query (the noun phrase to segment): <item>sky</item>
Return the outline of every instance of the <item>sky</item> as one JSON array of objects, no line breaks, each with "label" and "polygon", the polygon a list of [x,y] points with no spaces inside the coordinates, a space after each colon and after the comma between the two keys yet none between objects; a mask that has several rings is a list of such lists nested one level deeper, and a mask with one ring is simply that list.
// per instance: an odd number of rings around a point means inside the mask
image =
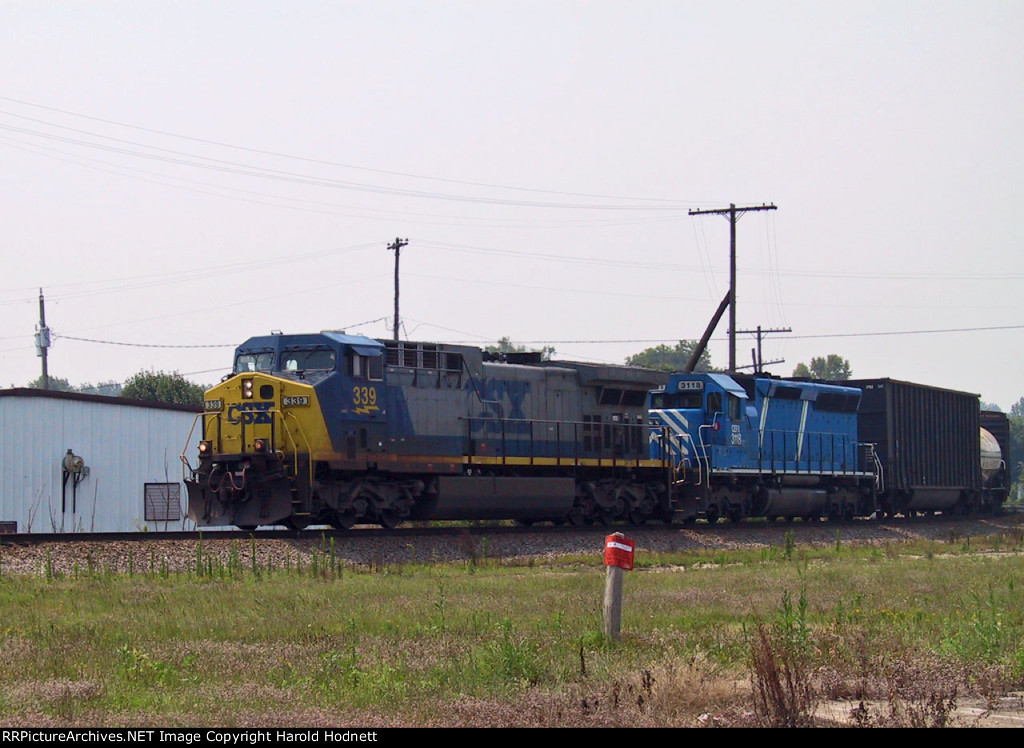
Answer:
[{"label": "sky", "polygon": [[[233,347],[251,336],[332,329],[381,338],[393,337],[396,239],[403,243],[398,254],[400,339],[486,346],[506,338],[529,349],[555,348],[555,358],[619,364],[648,347],[701,337],[729,287],[730,221],[718,211],[742,207],[736,226],[736,362],[752,365],[758,326],[766,369],[783,377],[813,357],[840,354],[858,378],[891,378],[971,392],[1007,411],[1024,395],[1024,224],[1017,201],[1024,197],[1024,7],[1020,0],[822,1],[570,0],[0,0],[0,386],[24,386],[42,373],[35,343],[42,293],[51,340],[48,373],[77,385],[124,380],[141,371],[176,372],[207,386],[230,370]],[[708,345],[713,366],[726,367],[730,358],[726,314]]]}]

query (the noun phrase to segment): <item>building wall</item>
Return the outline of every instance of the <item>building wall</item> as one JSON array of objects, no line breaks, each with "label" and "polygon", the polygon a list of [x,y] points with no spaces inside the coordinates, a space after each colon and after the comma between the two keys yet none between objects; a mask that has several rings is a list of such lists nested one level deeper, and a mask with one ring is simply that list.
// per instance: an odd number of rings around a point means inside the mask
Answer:
[{"label": "building wall", "polygon": [[[19,389],[0,391],[0,524],[8,530],[14,521],[18,532],[110,532],[188,530],[194,526],[185,516],[187,509],[181,454],[186,454],[194,465],[198,435],[189,436],[197,410],[106,397]],[[76,485],[74,473],[65,475],[62,464],[69,449],[84,460],[85,468]],[[150,515],[175,519],[147,520],[146,485],[150,484]]]}]

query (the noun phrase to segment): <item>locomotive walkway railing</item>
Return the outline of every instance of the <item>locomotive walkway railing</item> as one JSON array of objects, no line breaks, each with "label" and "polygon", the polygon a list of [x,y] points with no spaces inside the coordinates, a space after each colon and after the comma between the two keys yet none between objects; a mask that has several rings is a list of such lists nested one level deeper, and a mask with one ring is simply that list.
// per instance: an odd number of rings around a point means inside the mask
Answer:
[{"label": "locomotive walkway railing", "polygon": [[[691,447],[689,455],[680,452],[678,464],[674,466],[677,474],[685,469],[694,470],[697,485],[709,485],[712,474],[718,472],[753,472],[771,474],[822,474],[845,475],[877,473],[878,466],[867,467],[867,461],[862,467],[860,452],[865,446],[845,435],[791,430],[766,430],[756,448],[743,454],[744,445],[734,445],[712,442],[712,434],[720,433],[713,423],[699,426],[696,442],[688,433],[682,434],[682,442]],[[662,454],[668,454],[668,438],[663,435],[659,443],[663,445]],[[878,463],[868,452],[864,459]]]},{"label": "locomotive walkway railing", "polygon": [[597,465],[639,466],[643,463],[650,464],[649,427],[643,423],[610,423],[486,417],[465,418],[470,458],[491,458],[502,464],[546,464],[550,461],[556,464],[580,464],[593,459]]}]

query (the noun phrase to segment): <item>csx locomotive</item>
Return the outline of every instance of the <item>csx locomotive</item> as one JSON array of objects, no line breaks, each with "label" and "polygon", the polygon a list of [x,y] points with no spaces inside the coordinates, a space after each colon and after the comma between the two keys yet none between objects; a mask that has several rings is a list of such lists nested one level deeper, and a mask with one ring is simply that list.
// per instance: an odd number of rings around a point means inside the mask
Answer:
[{"label": "csx locomotive", "polygon": [[765,375],[660,372],[634,367],[545,360],[538,354],[492,354],[470,346],[382,340],[330,331],[316,334],[259,336],[237,347],[232,375],[206,392],[197,467],[184,454],[190,518],[199,526],[284,526],[299,529],[312,524],[348,528],[356,524],[395,525],[404,521],[509,519],[580,524],[758,517],[851,517],[924,511],[962,513],[999,508],[1006,494],[1005,415],[988,413],[982,430],[977,396],[888,380],[842,383],[784,380]]}]

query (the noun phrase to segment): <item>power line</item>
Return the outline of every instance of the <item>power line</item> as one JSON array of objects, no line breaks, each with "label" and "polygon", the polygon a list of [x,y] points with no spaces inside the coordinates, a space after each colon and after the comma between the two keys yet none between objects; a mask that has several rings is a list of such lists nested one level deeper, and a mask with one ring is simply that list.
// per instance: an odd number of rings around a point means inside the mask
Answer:
[{"label": "power line", "polygon": [[180,349],[230,348],[238,347],[238,343],[224,344],[198,344],[182,345],[160,344],[133,343],[105,340],[93,339],[53,333],[52,336],[55,339],[63,339],[98,344],[145,348]]},{"label": "power line", "polygon": [[[604,197],[579,193],[552,193],[572,197],[580,197],[597,200],[625,200],[636,204],[550,202],[435,192],[416,189],[389,187],[367,183],[317,177],[296,172],[252,166],[244,163],[209,157],[134,141],[71,127],[8,112],[0,112],[1,115],[22,119],[49,127],[112,142],[107,144],[10,125],[0,125],[2,130],[131,157],[153,160],[180,166],[205,169],[235,175],[282,181],[303,185],[427,199],[516,207],[595,210],[682,211],[686,204],[663,199],[622,197]],[[495,186],[491,187],[498,189],[520,189]]]},{"label": "power line", "polygon": [[[207,145],[212,145],[256,154],[289,159],[308,163],[362,171],[400,177],[504,190],[600,199],[629,200],[641,202],[664,203],[679,207],[679,201],[657,198],[649,198],[574,192],[522,187],[440,177],[361,166],[299,156],[190,136],[134,125],[120,121],[101,118],[4,96],[0,96],[0,100],[111,125],[179,139]],[[2,114],[65,129],[93,134],[17,114],[0,112]],[[703,201],[687,201],[687,204],[703,204]]]},{"label": "power line", "polygon": [[[787,340],[798,339],[819,339],[913,335],[1014,330],[1024,330],[1024,325],[1008,325],[1006,326],[994,326],[924,330],[888,331],[852,333],[834,333],[788,336]],[[677,338],[661,338],[659,339],[607,339],[599,340],[595,339],[559,340],[517,340],[518,343],[528,343],[532,345],[579,344],[653,344],[679,342]],[[729,338],[714,338],[719,343]]]},{"label": "power line", "polygon": [[[1024,329],[1023,325],[1013,325],[891,331],[884,331],[849,333],[830,333],[788,336],[787,339],[820,339],[895,336],[1019,330]],[[146,348],[187,349],[222,348],[236,348],[239,343],[219,344],[178,344],[132,343],[88,338],[52,333],[53,339],[62,339],[99,344]],[[631,338],[627,339],[573,339],[551,340],[516,340],[521,344],[543,345],[594,344],[657,344],[678,342],[678,338],[664,338],[650,339]],[[489,336],[479,335],[476,340],[458,340],[446,341],[451,344],[478,345],[481,341],[494,343]],[[381,317],[341,328],[348,329],[389,319]],[[419,323],[440,329],[448,329],[426,322]],[[729,338],[714,338],[719,343]],[[753,333],[754,331],[742,330],[737,333]]]}]

